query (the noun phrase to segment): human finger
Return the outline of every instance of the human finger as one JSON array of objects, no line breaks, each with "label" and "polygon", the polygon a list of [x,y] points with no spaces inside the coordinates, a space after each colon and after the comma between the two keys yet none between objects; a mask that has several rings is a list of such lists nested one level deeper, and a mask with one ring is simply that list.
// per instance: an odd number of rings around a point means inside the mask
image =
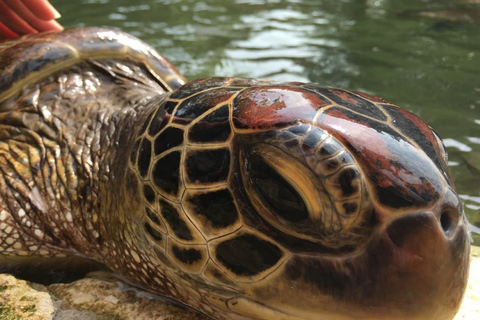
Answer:
[{"label": "human finger", "polygon": [[36,33],[38,32],[27,23],[7,5],[4,1],[0,1],[0,22],[12,31],[19,35],[31,33]]},{"label": "human finger", "polygon": [[6,3],[16,14],[33,28],[39,32],[54,30],[62,30],[61,26],[54,20],[44,20],[37,17],[36,13],[22,1],[8,0]]},{"label": "human finger", "polygon": [[41,20],[52,20],[57,19],[61,17],[60,13],[52,6],[48,0],[21,0],[22,3]]},{"label": "human finger", "polygon": [[18,34],[17,34],[9,29],[7,26],[0,22],[0,41],[12,38],[18,37]]}]

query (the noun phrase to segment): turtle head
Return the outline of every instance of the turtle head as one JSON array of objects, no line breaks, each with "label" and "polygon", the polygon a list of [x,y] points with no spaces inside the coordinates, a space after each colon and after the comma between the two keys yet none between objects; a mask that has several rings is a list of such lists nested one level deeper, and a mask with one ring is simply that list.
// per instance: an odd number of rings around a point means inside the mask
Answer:
[{"label": "turtle head", "polygon": [[[243,214],[246,223],[267,236],[286,252],[285,259],[276,264],[269,275],[254,284],[248,296],[275,309],[303,319],[317,319],[323,317],[330,319],[451,319],[458,309],[466,286],[469,258],[469,242],[463,208],[447,170],[447,155],[442,141],[433,130],[418,117],[383,100],[362,93],[308,85],[289,87],[275,86],[247,89],[236,97],[233,122],[239,132],[245,132],[239,157],[241,184],[252,212]],[[262,131],[252,135],[252,129]]]},{"label": "turtle head", "polygon": [[151,288],[171,296],[217,319],[284,319],[288,320],[345,319],[447,320],[453,318],[464,293],[468,272],[469,246],[463,209],[446,169],[446,153],[438,136],[419,118],[384,101],[361,93],[297,83],[277,84],[247,80],[214,78],[191,82],[173,93],[149,119],[144,135],[138,139],[134,165],[143,181],[146,210],[139,233],[146,236],[153,251],[168,273],[164,278],[177,285],[176,294],[163,290],[161,284],[148,284]]}]

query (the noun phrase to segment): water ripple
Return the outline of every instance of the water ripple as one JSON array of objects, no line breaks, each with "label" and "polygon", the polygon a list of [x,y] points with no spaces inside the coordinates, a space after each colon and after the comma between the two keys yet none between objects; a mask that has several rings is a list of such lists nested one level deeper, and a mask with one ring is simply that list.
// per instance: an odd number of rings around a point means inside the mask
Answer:
[{"label": "water ripple", "polygon": [[467,145],[456,140],[451,138],[447,138],[443,140],[443,141],[446,147],[451,147],[456,148],[461,151],[468,152],[472,151],[472,148]]}]

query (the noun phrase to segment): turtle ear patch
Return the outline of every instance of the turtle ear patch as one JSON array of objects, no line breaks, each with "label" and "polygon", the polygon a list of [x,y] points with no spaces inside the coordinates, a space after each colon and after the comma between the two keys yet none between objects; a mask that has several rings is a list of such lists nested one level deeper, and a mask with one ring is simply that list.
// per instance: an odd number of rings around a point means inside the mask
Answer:
[{"label": "turtle ear patch", "polygon": [[243,234],[219,243],[216,248],[216,259],[229,270],[238,276],[250,277],[261,273],[275,266],[283,257],[283,253],[281,249],[274,244],[251,234]]},{"label": "turtle ear patch", "polygon": [[203,193],[195,195],[188,199],[188,201],[194,209],[194,214],[203,220],[213,228],[225,228],[235,223],[238,219],[238,213],[231,194],[227,189],[207,193]]},{"label": "turtle ear patch", "polygon": [[195,95],[184,100],[174,113],[174,117],[192,121],[198,118],[213,107],[223,103],[230,99],[239,89],[225,88],[217,88],[217,89],[209,91],[208,94],[203,94]]},{"label": "turtle ear patch", "polygon": [[190,219],[206,239],[210,240],[227,235],[241,228],[242,224],[242,219],[238,212],[236,204],[230,190],[223,188],[211,191],[199,190],[187,190],[185,195],[182,200],[182,205]]},{"label": "turtle ear patch", "polygon": [[191,183],[200,184],[223,182],[227,181],[230,169],[230,150],[227,148],[222,148],[218,149],[206,149],[208,150],[201,149],[188,153],[186,161],[187,178]]}]

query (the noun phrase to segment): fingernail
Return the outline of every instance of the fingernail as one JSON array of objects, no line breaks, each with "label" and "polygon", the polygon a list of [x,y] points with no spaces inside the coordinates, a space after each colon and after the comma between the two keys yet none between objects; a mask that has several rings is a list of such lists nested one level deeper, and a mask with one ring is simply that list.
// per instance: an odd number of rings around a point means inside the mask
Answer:
[{"label": "fingernail", "polygon": [[61,14],[54,8],[52,7],[54,15],[54,19],[58,19],[61,18]]},{"label": "fingernail", "polygon": [[61,14],[57,11],[53,5],[48,2],[47,2],[49,6],[51,11],[54,15],[54,19],[59,19],[61,16]]},{"label": "fingernail", "polygon": [[57,21],[53,20],[50,22],[52,23],[52,27],[55,27],[53,28],[52,29],[52,30],[56,30],[59,31],[64,30],[63,26],[58,23]]}]

